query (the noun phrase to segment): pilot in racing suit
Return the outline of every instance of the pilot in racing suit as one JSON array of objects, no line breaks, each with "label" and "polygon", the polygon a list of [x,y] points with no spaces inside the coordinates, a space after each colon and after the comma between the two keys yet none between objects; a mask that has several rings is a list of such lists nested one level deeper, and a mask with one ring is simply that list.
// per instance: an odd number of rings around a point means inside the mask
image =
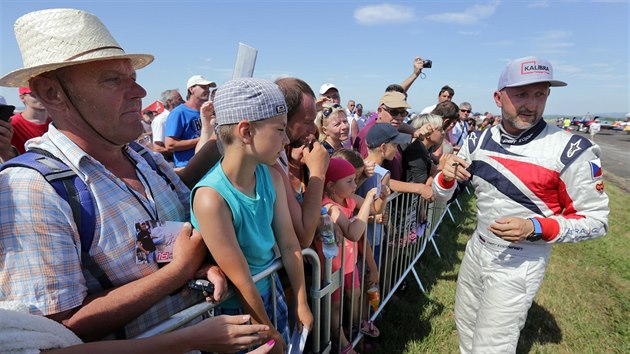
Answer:
[{"label": "pilot in racing suit", "polygon": [[[603,236],[607,231],[608,199],[603,189],[600,148],[583,137],[566,132],[541,120],[517,137],[509,136],[500,125],[470,134],[458,156],[471,163],[469,170],[477,199],[478,219],[476,230],[468,242],[458,277],[455,310],[455,317],[460,339],[461,353],[504,353],[515,352],[520,331],[524,325],[528,310],[542,281],[552,245],[558,242],[576,242]],[[495,235],[487,229],[498,218],[511,216],[537,219],[542,229],[542,239],[532,242],[511,243]],[[446,181],[440,173],[433,183],[434,194],[438,200],[448,200],[454,191],[455,181]]]}]

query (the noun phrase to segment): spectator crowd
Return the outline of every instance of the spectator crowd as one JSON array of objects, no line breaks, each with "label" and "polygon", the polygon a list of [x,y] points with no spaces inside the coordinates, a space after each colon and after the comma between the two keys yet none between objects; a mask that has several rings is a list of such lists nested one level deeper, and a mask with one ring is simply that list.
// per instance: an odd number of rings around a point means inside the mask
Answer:
[{"label": "spectator crowd", "polygon": [[[438,102],[415,113],[407,99],[414,81],[422,74],[424,59],[413,58],[411,75],[384,88],[379,102],[363,102],[360,97],[344,97],[346,105],[342,106],[343,87],[324,82],[316,92],[302,78],[288,77],[272,81],[253,78],[235,79],[219,84],[199,74],[188,78],[185,90],[165,88],[160,98],[164,111],[140,110],[146,91],[135,79],[137,71],[154,61],[150,54],[127,54],[96,16],[79,10],[53,9],[29,13],[17,20],[15,30],[25,66],[0,78],[0,86],[19,87],[19,97],[26,108],[0,124],[0,156],[4,162],[0,174],[0,304],[20,303],[27,313],[59,322],[83,341],[126,339],[128,349],[140,344],[130,339],[203,298],[221,302],[215,315],[180,331],[175,351],[200,350],[232,352],[260,346],[255,352],[285,353],[293,323],[300,329],[314,326],[306,283],[311,268],[303,261],[301,249],[314,248],[324,260],[323,245],[317,229],[323,206],[332,219],[340,252],[332,261],[333,270],[343,270],[345,288],[332,294],[333,315],[358,301],[339,301],[357,295],[356,286],[364,280],[367,288],[379,286],[378,256],[382,237],[368,231],[372,222],[385,223],[386,200],[392,192],[411,193],[431,202],[436,198],[434,185],[441,171],[448,168],[447,182],[466,179],[452,170],[453,156],[464,149],[467,140],[502,123],[500,115],[474,113],[471,102],[454,103],[455,89],[445,84],[438,93]],[[135,229],[138,220],[185,222],[173,248],[171,263],[135,262],[138,243],[149,253],[152,246],[145,228]],[[332,316],[333,335],[341,353],[355,353],[345,331],[339,329],[339,318]],[[265,269],[276,259],[282,259],[285,271],[254,284],[252,277]],[[212,293],[202,294],[185,289],[189,279],[205,278],[215,285]],[[380,335],[374,323],[354,319],[353,325],[371,338]],[[358,257],[366,259],[366,280],[358,279]],[[229,284],[237,296],[223,302]],[[141,346],[163,345],[159,336]],[[79,33],[69,27],[72,23],[83,23]],[[204,341],[195,337],[202,333],[215,333]],[[43,57],[50,47],[58,49]],[[363,107],[376,106],[372,113]]]}]

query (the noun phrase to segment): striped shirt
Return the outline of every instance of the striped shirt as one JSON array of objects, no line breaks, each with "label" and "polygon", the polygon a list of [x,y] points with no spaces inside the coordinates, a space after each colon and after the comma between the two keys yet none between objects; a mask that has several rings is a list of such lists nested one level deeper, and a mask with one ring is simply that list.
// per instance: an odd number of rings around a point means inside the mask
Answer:
[{"label": "striped shirt", "polygon": [[[55,314],[81,306],[87,295],[101,291],[100,283],[81,267],[80,239],[69,204],[60,197],[38,172],[27,168],[10,168],[0,172],[0,302],[17,301],[28,306],[32,314],[41,315]],[[137,193],[135,198],[123,181],[86,153],[51,124],[48,133],[27,143],[27,149],[38,147],[50,152],[70,166],[90,189],[96,208],[96,227],[90,253],[115,286],[121,286],[157,271],[157,264],[135,264],[135,222],[152,219],[145,208],[159,215],[161,220],[188,221],[188,208],[189,190],[159,154],[153,154],[156,164],[176,186],[176,192],[132,149],[128,149],[129,156],[136,162],[136,172],[146,191],[147,197]],[[179,295],[166,297],[126,327],[128,337],[135,336],[197,300],[190,296],[185,299]]]}]

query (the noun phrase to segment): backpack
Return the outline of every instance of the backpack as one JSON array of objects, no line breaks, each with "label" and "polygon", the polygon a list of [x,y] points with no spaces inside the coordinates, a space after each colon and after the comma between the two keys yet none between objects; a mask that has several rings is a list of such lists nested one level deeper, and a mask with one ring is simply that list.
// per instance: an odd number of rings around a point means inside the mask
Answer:
[{"label": "backpack", "polygon": [[[59,196],[65,200],[70,206],[75,224],[79,233],[81,242],[81,261],[83,265],[99,282],[105,290],[113,287],[111,282],[101,268],[89,254],[95,232],[96,216],[94,202],[88,187],[75,172],[62,161],[46,150],[34,148],[0,165],[0,171],[13,167],[20,167],[29,168],[39,172],[55,190]],[[138,143],[132,142],[127,145],[142,156],[151,168],[163,178],[173,191],[176,187],[170,180],[158,167],[151,154]]]}]

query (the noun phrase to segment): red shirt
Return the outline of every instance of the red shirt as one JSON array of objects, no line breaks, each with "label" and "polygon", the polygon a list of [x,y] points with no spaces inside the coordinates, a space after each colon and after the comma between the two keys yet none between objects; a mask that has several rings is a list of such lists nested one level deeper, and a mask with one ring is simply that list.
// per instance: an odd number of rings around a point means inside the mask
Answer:
[{"label": "red shirt", "polygon": [[22,113],[17,113],[11,117],[11,124],[13,127],[14,132],[11,140],[11,144],[16,147],[21,155],[26,151],[24,145],[26,141],[32,138],[39,137],[48,131],[48,126],[51,121],[50,117],[48,117],[46,123],[42,124],[37,124],[30,122],[23,118]]}]

